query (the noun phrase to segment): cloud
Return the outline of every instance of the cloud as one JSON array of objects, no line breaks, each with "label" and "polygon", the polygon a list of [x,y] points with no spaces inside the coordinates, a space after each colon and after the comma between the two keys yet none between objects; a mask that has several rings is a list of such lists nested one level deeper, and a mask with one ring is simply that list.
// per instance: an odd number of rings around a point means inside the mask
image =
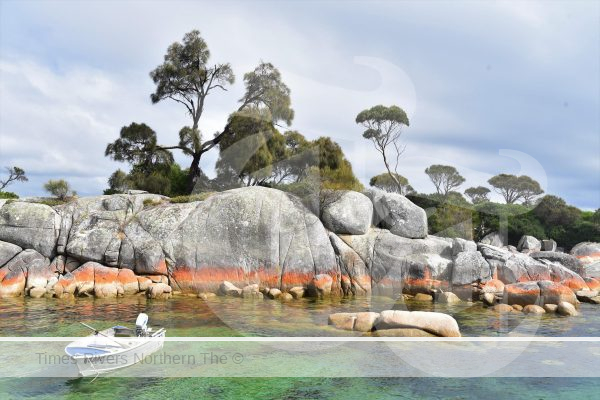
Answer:
[{"label": "cloud", "polygon": [[[147,73],[160,62],[167,46],[192,28],[199,28],[208,42],[214,62],[231,62],[238,79],[228,91],[211,95],[200,127],[205,138],[220,130],[243,92],[242,76],[262,59],[276,64],[291,89],[296,116],[293,127],[311,138],[327,135],[340,142],[363,182],[384,169],[378,154],[364,138],[353,117],[361,110],[376,104],[398,104],[407,110],[412,124],[403,134],[407,144],[400,170],[419,191],[430,192],[434,189],[423,171],[430,163],[454,164],[467,179],[464,188],[482,184],[499,172],[518,173],[520,164],[499,154],[502,148],[524,152],[538,162],[542,169],[529,172],[539,180],[547,176],[547,189],[584,208],[600,208],[600,103],[598,2],[567,2],[422,3],[418,2],[342,3],[258,2],[195,3],[187,2],[122,2],[54,3],[2,2],[0,16],[0,156],[3,164],[23,166],[32,178],[28,183],[11,186],[22,195],[42,194],[41,184],[52,176],[70,179],[81,194],[100,193],[109,174],[120,165],[103,157],[105,145],[116,138],[121,127],[133,121],[147,123],[157,131],[161,143],[174,144],[178,130],[189,121],[181,107],[165,102],[152,106],[148,100],[153,88]],[[201,163],[210,176],[218,152],[210,152]],[[190,160],[177,153],[176,159],[186,168]]]}]

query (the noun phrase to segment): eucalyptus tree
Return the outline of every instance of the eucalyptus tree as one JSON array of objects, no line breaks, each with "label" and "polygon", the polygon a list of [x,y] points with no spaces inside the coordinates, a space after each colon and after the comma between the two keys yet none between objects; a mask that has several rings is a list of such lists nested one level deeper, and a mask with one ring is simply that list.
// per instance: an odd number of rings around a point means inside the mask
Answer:
[{"label": "eucalyptus tree", "polygon": [[507,204],[512,204],[522,199],[525,204],[530,204],[533,199],[544,192],[537,181],[526,175],[518,176],[510,174],[498,174],[488,180],[488,183],[494,187],[496,191],[503,196]]},{"label": "eucalyptus tree", "polygon": [[397,186],[398,190],[402,190],[402,185],[397,176],[397,171],[399,159],[406,147],[400,143],[403,127],[409,126],[409,120],[404,110],[397,106],[393,105],[389,107],[378,105],[362,111],[356,117],[355,122],[364,127],[363,137],[371,141],[376,149],[382,156],[384,164],[391,178]]},{"label": "eucalyptus tree", "polygon": [[454,189],[458,188],[461,184],[465,182],[465,178],[461,176],[455,167],[444,165],[432,165],[424,170],[426,174],[427,174],[434,185],[438,194],[445,196]]},{"label": "eucalyptus tree", "polygon": [[[157,103],[163,100],[172,100],[182,105],[190,116],[192,124],[181,129],[179,133],[179,142],[175,145],[161,147],[165,149],[178,149],[192,158],[188,178],[188,191],[192,191],[197,177],[201,174],[200,163],[202,155],[218,145],[224,137],[231,133],[227,124],[221,132],[216,133],[213,138],[203,140],[199,126],[201,117],[204,111],[207,97],[217,90],[224,91],[235,82],[235,76],[229,63],[209,64],[210,52],[199,31],[195,30],[185,34],[182,43],[173,43],[168,49],[163,63],[149,74],[156,85],[156,90],[151,96],[152,103]],[[244,75],[245,93],[236,112],[242,112],[248,108],[257,108],[264,109],[261,115],[276,124],[283,121],[290,125],[294,114],[291,108],[290,89],[282,82],[280,72],[271,63],[261,62],[254,70]]]},{"label": "eucalyptus tree", "polygon": [[24,182],[28,181],[24,170],[16,166],[11,167],[5,167],[8,174],[7,178],[3,180],[0,180],[0,191],[7,187],[10,183],[21,181],[19,182]]},{"label": "eucalyptus tree", "polygon": [[478,204],[483,203],[489,201],[489,197],[490,189],[482,186],[472,187],[466,189],[464,193],[468,196],[473,204]]},{"label": "eucalyptus tree", "polygon": [[[408,179],[402,175],[396,174],[382,173],[371,178],[369,182],[370,186],[376,187],[383,190],[390,192],[398,193],[404,195],[410,194],[414,193],[414,189],[409,183]],[[400,185],[399,187],[398,182]]]}]

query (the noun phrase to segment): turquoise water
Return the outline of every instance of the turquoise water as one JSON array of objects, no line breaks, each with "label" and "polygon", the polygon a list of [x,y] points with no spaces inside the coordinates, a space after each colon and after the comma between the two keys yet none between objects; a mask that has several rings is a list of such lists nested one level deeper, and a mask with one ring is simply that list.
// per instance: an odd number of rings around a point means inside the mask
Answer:
[{"label": "turquoise water", "polygon": [[[379,311],[391,307],[445,312],[453,315],[458,321],[464,336],[503,336],[515,334],[515,328],[526,326],[528,321],[518,312],[501,318],[478,304],[463,303],[447,306],[415,302],[393,305],[390,299],[310,300],[281,303],[277,301],[247,301],[229,298],[220,298],[207,302],[191,297],[176,297],[167,301],[152,301],[139,296],[114,300],[82,299],[71,300],[18,298],[2,300],[0,308],[0,336],[81,336],[89,333],[77,322],[82,321],[99,328],[120,324],[131,324],[139,312],[149,313],[152,325],[166,326],[169,336],[336,336],[353,334],[327,326],[327,316],[333,312],[368,310]],[[600,398],[600,380],[567,378],[494,378],[472,379],[408,378],[190,378],[116,378],[107,376],[95,379],[23,378],[0,379],[0,398],[50,399],[60,397],[76,399],[88,398],[103,399],[128,397],[133,399],[200,398],[218,399],[231,398],[290,399],[313,398],[343,399],[356,398],[437,398],[441,399],[500,398],[552,399],[557,398]],[[594,305],[582,304],[582,317],[568,318],[546,315],[532,327],[537,336],[600,336],[600,313]]]}]

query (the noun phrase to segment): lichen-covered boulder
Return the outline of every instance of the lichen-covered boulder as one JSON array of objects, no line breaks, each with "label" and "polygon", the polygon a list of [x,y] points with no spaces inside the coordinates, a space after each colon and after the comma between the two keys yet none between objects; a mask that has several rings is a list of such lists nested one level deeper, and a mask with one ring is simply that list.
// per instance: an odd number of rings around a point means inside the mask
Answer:
[{"label": "lichen-covered boulder", "polygon": [[565,301],[574,305],[577,304],[577,300],[576,296],[572,290],[568,287],[559,283],[548,281],[539,281],[538,285],[540,289],[540,304],[557,304],[561,302]]},{"label": "lichen-covered boulder", "polygon": [[452,241],[452,255],[455,256],[462,252],[473,252],[477,251],[477,244],[472,241],[460,238],[453,238]]},{"label": "lichen-covered boulder", "polygon": [[523,306],[540,303],[540,288],[537,282],[520,282],[522,283],[507,284],[504,288],[504,296],[503,303],[510,305],[517,304]]},{"label": "lichen-covered boulder", "polygon": [[323,206],[321,219],[326,228],[333,232],[341,234],[365,234],[371,225],[373,212],[373,205],[370,199],[362,193],[351,191],[331,191],[325,197],[325,203]]},{"label": "lichen-covered boulder", "polygon": [[452,269],[452,285],[467,285],[476,282],[486,282],[492,278],[490,267],[488,263],[478,251],[465,251],[457,254],[454,258],[454,265]]},{"label": "lichen-covered boulder", "polygon": [[500,248],[506,245],[506,237],[502,235],[498,232],[492,232],[481,239],[480,244],[488,245],[496,247],[500,247]]},{"label": "lichen-covered boulder", "polygon": [[51,262],[45,257],[33,249],[29,249],[21,252],[9,261],[4,267],[0,268],[0,298],[20,296],[27,293],[31,288],[36,287],[45,288],[49,280],[57,276],[49,267]]},{"label": "lichen-covered boulder", "polygon": [[580,275],[585,273],[585,269],[583,265],[579,259],[575,256],[564,253],[552,251],[538,251],[530,254],[531,257],[537,260],[546,260],[558,263],[567,268],[575,272]]},{"label": "lichen-covered boulder", "polygon": [[578,244],[572,248],[570,254],[578,258],[585,267],[600,261],[600,243],[592,242],[583,242]]},{"label": "lichen-covered boulder", "polygon": [[0,208],[0,240],[18,245],[24,249],[34,249],[45,257],[50,258],[54,256],[61,223],[61,219],[58,213],[53,209],[47,205],[17,201],[6,203]]},{"label": "lichen-covered boulder", "polygon": [[529,252],[540,251],[541,249],[541,242],[533,236],[523,235],[517,245],[517,250],[523,252]]},{"label": "lichen-covered boulder", "polygon": [[[348,286],[341,285],[345,295],[368,295],[371,291],[371,283],[370,272],[367,266],[361,257],[336,234],[331,231],[329,237],[337,258],[342,276],[348,278]],[[346,281],[342,280],[342,284]]]},{"label": "lichen-covered boulder", "polygon": [[354,250],[366,264],[371,274],[371,289],[373,294],[393,297],[403,292],[414,294],[421,292],[428,293],[432,290],[440,288],[442,281],[446,282],[450,281],[452,266],[452,239],[429,236],[424,239],[408,239],[393,234],[386,230],[374,228],[365,235],[340,235],[340,238]]},{"label": "lichen-covered boulder", "polygon": [[542,245],[541,248],[542,251],[555,252],[556,252],[557,248],[557,242],[551,239],[545,239],[540,241]]},{"label": "lichen-covered boulder", "polygon": [[425,211],[400,194],[390,193],[377,189],[369,189],[365,193],[372,201],[374,208],[374,225],[387,229],[392,233],[399,236],[407,238],[425,238],[428,232],[427,219]]},{"label": "lichen-covered boulder", "polygon": [[22,251],[21,247],[11,243],[0,241],[0,267],[4,266],[9,261]]},{"label": "lichen-covered boulder", "polygon": [[[166,255],[173,263],[170,275],[172,285],[178,290],[195,292],[216,291],[220,283],[225,280],[242,287],[252,283],[261,283],[266,286],[285,289],[306,284],[317,274],[326,274],[336,277],[339,273],[334,252],[326,231],[319,219],[301,204],[297,198],[277,190],[261,187],[249,187],[218,193],[201,202],[197,202],[187,216],[173,231],[160,241]],[[340,291],[339,280],[332,289],[336,294]]]}]

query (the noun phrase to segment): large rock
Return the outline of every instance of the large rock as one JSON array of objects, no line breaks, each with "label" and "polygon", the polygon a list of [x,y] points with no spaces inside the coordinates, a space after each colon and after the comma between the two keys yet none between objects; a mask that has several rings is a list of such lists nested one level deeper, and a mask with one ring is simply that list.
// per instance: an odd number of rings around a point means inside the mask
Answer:
[{"label": "large rock", "polygon": [[557,248],[557,242],[551,239],[546,239],[541,241],[542,244],[541,249],[542,251],[555,252],[556,252]]},{"label": "large rock", "polygon": [[9,261],[22,251],[21,247],[11,243],[0,241],[0,267],[4,266]]},{"label": "large rock", "polygon": [[[319,219],[301,204],[297,198],[277,190],[261,187],[249,187],[218,193],[201,202],[197,202],[187,216],[161,243],[167,258],[174,263],[170,275],[172,283],[176,289],[195,292],[216,291],[220,283],[225,280],[242,287],[251,283],[260,283],[269,287],[278,287],[282,290],[296,286],[302,286],[310,282],[315,275],[326,274],[336,277],[339,273],[334,252],[326,231]],[[341,290],[337,278],[331,290],[337,294]]]},{"label": "large rock", "polygon": [[527,252],[540,251],[541,249],[541,242],[533,236],[523,235],[517,245],[517,250],[523,252]]},{"label": "large rock", "polygon": [[578,311],[576,310],[575,306],[570,303],[566,302],[563,302],[559,303],[556,311],[559,315],[568,316],[575,316],[579,315]]},{"label": "large rock", "polygon": [[378,295],[395,296],[403,292],[413,294],[421,292],[428,293],[439,286],[442,281],[448,282],[451,278],[452,264],[452,239],[429,236],[424,239],[408,239],[393,234],[386,230],[374,228],[365,235],[340,235],[341,239],[353,249],[366,264],[371,274],[372,293]]},{"label": "large rock", "polygon": [[503,302],[509,305],[517,304],[523,306],[540,303],[540,288],[537,282],[520,282],[522,283],[517,283],[505,285],[504,290],[504,300]]},{"label": "large rock", "polygon": [[465,251],[457,254],[454,260],[454,266],[452,270],[452,285],[467,285],[476,282],[488,282],[492,277],[490,267],[488,263],[483,257],[481,253],[477,251]]},{"label": "large rock", "polygon": [[489,245],[496,247],[502,247],[506,245],[506,240],[505,236],[497,232],[492,232],[481,239],[480,243],[482,244]]},{"label": "large rock", "polygon": [[585,276],[588,277],[595,278],[599,278],[600,280],[600,261],[598,261],[584,266],[585,272]]},{"label": "large rock", "polygon": [[50,279],[57,276],[49,267],[51,262],[45,257],[33,249],[29,249],[21,252],[9,261],[4,267],[0,268],[0,298],[20,296],[28,292],[31,288],[36,287],[44,288]]},{"label": "large rock", "polygon": [[409,238],[425,238],[428,232],[427,221],[427,217],[425,211],[400,194],[390,193],[377,189],[370,189],[365,192],[373,202],[374,210],[374,225],[388,229],[392,233],[399,236]]},{"label": "large rock", "polygon": [[47,205],[17,201],[6,203],[0,208],[0,240],[18,245],[24,249],[34,249],[44,256],[50,258],[54,256],[61,223],[61,219],[58,213]]},{"label": "large rock", "polygon": [[461,337],[458,325],[455,319],[451,316],[446,314],[433,312],[388,310],[380,312],[380,317],[377,325],[377,329],[409,328],[415,328],[420,329],[438,336],[447,337]]},{"label": "large rock", "polygon": [[342,276],[348,276],[348,288],[342,287],[345,295],[368,295],[371,291],[371,283],[370,272],[367,266],[361,257],[339,237],[335,233],[331,232],[329,237],[337,258]]},{"label": "large rock", "polygon": [[452,255],[455,256],[462,252],[473,252],[477,251],[477,245],[475,242],[468,240],[460,238],[454,238],[452,241]]},{"label": "large rock", "polygon": [[321,218],[326,228],[333,232],[343,234],[365,234],[371,225],[373,212],[373,205],[369,198],[361,193],[350,191],[336,191],[328,193],[322,212]]},{"label": "large rock", "polygon": [[592,242],[582,242],[573,247],[570,254],[576,257],[581,261],[583,265],[587,267],[589,265],[600,261],[600,243]]},{"label": "large rock", "polygon": [[542,259],[558,263],[580,275],[586,273],[582,263],[577,257],[564,253],[552,251],[538,251],[530,254],[531,257],[537,260]]},{"label": "large rock", "polygon": [[548,267],[545,264],[526,255],[517,253],[518,254],[511,254],[509,258],[502,264],[497,264],[497,274],[498,278],[505,283],[511,283],[528,281],[547,280],[551,280],[550,271]]},{"label": "large rock", "polygon": [[558,304],[561,302],[567,302],[575,305],[577,304],[577,300],[576,296],[570,288],[562,284],[549,281],[539,281],[538,285],[540,289],[540,304]]}]

